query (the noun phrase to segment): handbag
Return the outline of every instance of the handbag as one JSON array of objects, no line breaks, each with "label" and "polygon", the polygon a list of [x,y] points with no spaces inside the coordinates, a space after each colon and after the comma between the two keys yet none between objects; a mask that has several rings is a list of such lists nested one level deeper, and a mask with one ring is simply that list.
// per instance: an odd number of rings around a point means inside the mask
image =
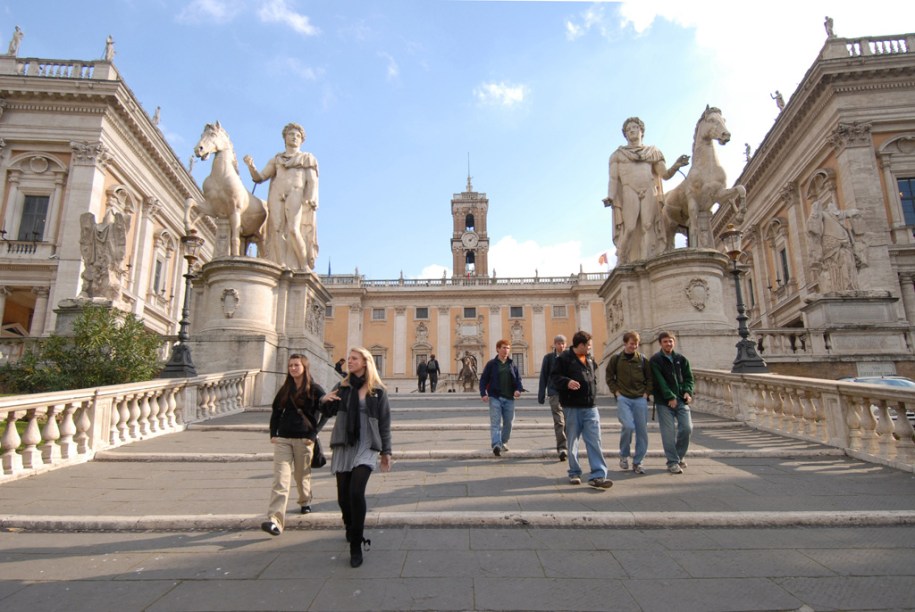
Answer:
[{"label": "handbag", "polygon": [[322,467],[326,465],[327,461],[320,443],[320,439],[316,437],[313,449],[313,453],[311,463],[311,468],[318,468]]}]

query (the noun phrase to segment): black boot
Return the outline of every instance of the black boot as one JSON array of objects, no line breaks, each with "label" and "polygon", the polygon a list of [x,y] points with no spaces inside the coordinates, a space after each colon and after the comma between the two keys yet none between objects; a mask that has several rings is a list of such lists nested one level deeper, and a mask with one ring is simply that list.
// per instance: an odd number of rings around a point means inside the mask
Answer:
[{"label": "black boot", "polygon": [[346,540],[348,543],[352,541],[352,536],[351,529],[349,525],[345,525],[345,534]]},{"label": "black boot", "polygon": [[350,561],[351,567],[356,568],[362,565],[363,561],[363,544],[367,551],[371,545],[371,541],[363,538],[363,529],[352,528],[350,532],[351,539],[350,542],[350,553],[351,557]]}]

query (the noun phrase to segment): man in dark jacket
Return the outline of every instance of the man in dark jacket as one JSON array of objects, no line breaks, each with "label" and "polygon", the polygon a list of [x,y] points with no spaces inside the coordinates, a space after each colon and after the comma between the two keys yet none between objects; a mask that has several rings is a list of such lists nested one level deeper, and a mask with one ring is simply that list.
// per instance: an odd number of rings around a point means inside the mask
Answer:
[{"label": "man in dark jacket", "polygon": [[592,345],[590,332],[579,331],[573,336],[571,348],[563,352],[557,357],[550,379],[552,386],[558,390],[564,413],[568,442],[569,480],[572,485],[581,485],[581,469],[578,459],[579,439],[583,439],[586,446],[590,470],[588,485],[598,489],[608,489],[614,484],[607,477],[608,472],[601,445],[600,416],[595,404],[597,387],[595,371],[596,365],[590,354]]},{"label": "man in dark jacket", "polygon": [[438,376],[440,372],[440,366],[434,354],[432,354],[427,364],[427,371],[431,388],[430,391],[434,393],[437,387]]},{"label": "man in dark jacket", "polygon": [[422,358],[420,362],[417,367],[418,385],[418,390],[421,394],[425,392],[426,383],[428,372],[428,370],[425,358]]},{"label": "man in dark jacket", "polygon": [[663,446],[669,471],[674,474],[680,474],[687,465],[685,458],[689,445],[692,428],[690,409],[695,382],[689,362],[683,355],[674,351],[676,339],[673,333],[663,330],[658,337],[661,348],[650,360],[653,379],[653,392]]},{"label": "man in dark jacket", "polygon": [[511,346],[509,340],[501,339],[496,343],[497,357],[487,363],[481,375],[479,385],[481,400],[488,403],[490,408],[491,442],[493,454],[497,457],[508,450],[506,443],[510,438],[514,414],[514,400],[519,397],[523,389],[520,374],[510,358]]},{"label": "man in dark jacket", "polygon": [[566,346],[566,337],[560,334],[554,338],[554,350],[544,356],[541,366],[538,395],[538,403],[543,405],[548,397],[554,424],[554,430],[559,460],[564,462],[568,456],[567,449],[567,439],[565,431],[565,421],[562,407],[559,400],[559,393],[550,383],[550,376],[558,355],[562,353]]}]

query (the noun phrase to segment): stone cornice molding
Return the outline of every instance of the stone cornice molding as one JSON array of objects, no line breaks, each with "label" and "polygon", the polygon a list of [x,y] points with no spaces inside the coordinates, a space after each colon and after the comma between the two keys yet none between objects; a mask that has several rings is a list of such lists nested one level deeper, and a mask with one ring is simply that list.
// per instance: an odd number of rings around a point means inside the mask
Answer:
[{"label": "stone cornice molding", "polygon": [[862,147],[868,147],[872,146],[872,140],[871,136],[872,124],[868,122],[862,122],[855,121],[851,122],[840,122],[833,132],[827,136],[827,142],[830,144],[839,152],[847,148]]}]

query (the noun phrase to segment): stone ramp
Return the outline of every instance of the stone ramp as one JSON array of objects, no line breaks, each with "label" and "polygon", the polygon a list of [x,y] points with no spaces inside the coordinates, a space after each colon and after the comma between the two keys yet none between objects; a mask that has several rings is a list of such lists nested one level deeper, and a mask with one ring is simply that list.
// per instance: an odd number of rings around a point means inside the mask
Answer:
[{"label": "stone ramp", "polygon": [[[650,450],[642,476],[618,470],[618,426],[613,405],[602,406],[603,444],[614,485],[608,492],[568,484],[566,463],[557,461],[549,409],[521,400],[509,452],[496,459],[488,446],[488,413],[484,405],[466,402],[464,406],[436,405],[433,401],[397,408],[394,418],[395,466],[390,474],[375,473],[368,486],[369,525],[443,527],[710,527],[812,525],[915,525],[915,487],[909,474],[845,457],[841,450],[755,431],[730,421],[697,412],[688,469],[680,476],[666,472],[656,424],[650,424]],[[272,476],[266,412],[248,412],[193,425],[185,432],[161,436],[99,454],[96,461],[5,484],[0,505],[0,527],[55,530],[160,529],[176,530],[257,528],[265,510]],[[313,473],[314,513],[304,516],[290,512],[287,529],[337,528],[339,520],[333,476],[326,467]],[[582,447],[582,466],[587,469],[586,453]]]}]

